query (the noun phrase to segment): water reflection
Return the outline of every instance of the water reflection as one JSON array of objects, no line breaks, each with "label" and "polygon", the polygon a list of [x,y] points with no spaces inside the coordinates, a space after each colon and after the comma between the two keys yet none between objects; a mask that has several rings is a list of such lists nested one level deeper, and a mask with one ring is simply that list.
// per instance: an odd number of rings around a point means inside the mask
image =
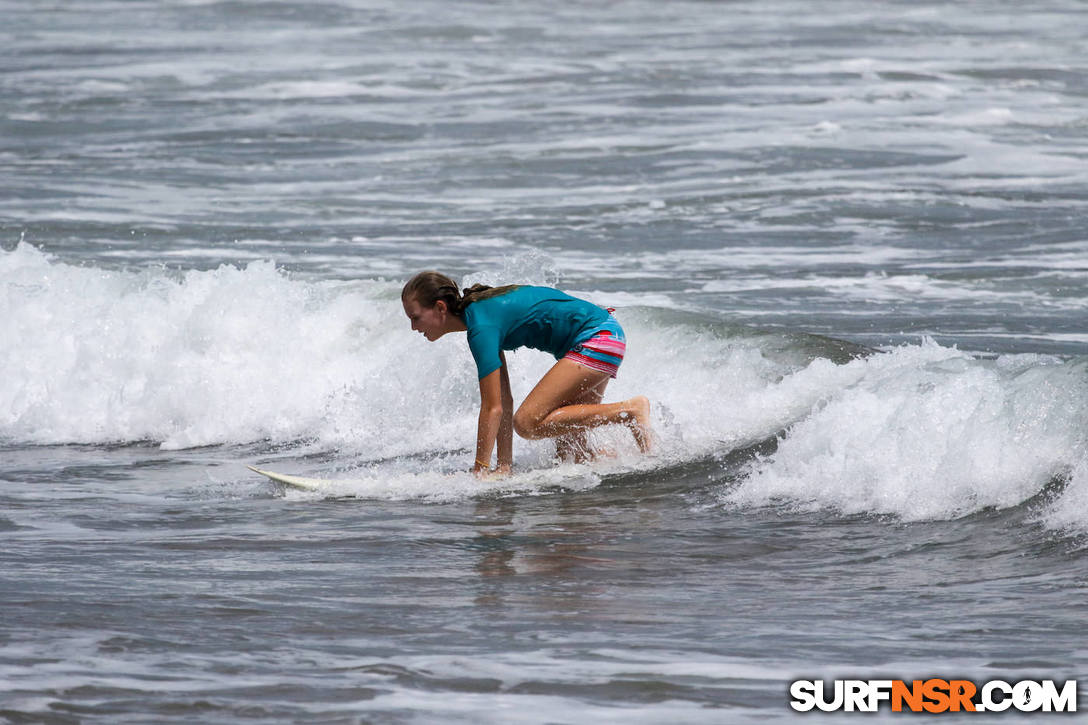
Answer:
[{"label": "water reflection", "polygon": [[602,527],[598,516],[586,516],[586,510],[574,502],[576,497],[559,495],[546,505],[511,498],[481,501],[476,504],[477,534],[472,546],[479,552],[474,568],[480,576],[480,593],[475,602],[482,605],[497,605],[512,597],[547,600],[547,607],[573,610],[585,608],[587,599],[601,596],[605,588],[601,583],[602,571],[611,574],[624,565],[615,555],[615,540],[610,527]]}]

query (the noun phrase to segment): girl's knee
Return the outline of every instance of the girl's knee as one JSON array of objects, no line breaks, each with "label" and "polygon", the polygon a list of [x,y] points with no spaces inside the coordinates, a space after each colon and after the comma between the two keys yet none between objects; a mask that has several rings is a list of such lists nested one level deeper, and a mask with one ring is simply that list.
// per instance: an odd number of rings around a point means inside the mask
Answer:
[{"label": "girl's knee", "polygon": [[521,437],[527,439],[533,439],[544,437],[540,432],[541,423],[543,418],[525,410],[524,407],[515,412],[513,419],[513,426],[516,433]]}]

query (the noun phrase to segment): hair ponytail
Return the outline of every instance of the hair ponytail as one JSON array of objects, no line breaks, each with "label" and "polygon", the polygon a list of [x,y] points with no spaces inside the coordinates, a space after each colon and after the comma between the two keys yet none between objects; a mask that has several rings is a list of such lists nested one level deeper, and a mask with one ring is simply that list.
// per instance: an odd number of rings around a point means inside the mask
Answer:
[{"label": "hair ponytail", "polygon": [[516,289],[521,285],[507,285],[495,287],[477,283],[470,287],[464,289],[461,299],[460,309],[458,315],[462,314],[465,308],[472,303],[500,296]]},{"label": "hair ponytail", "polygon": [[496,288],[478,283],[463,289],[461,299],[461,313],[469,304],[492,295],[486,295],[483,293]]},{"label": "hair ponytail", "polygon": [[518,284],[495,287],[477,283],[459,293],[456,283],[447,276],[435,271],[425,271],[417,274],[404,285],[401,296],[402,300],[413,299],[423,307],[432,307],[440,300],[445,301],[449,311],[457,317],[462,317],[467,306],[475,302],[504,294],[517,288]]}]

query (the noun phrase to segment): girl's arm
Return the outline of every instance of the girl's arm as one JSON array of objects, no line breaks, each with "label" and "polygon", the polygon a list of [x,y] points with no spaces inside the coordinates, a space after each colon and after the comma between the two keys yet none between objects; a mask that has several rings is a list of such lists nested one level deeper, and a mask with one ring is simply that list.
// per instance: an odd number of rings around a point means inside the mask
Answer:
[{"label": "girl's arm", "polygon": [[479,381],[481,402],[478,424],[476,455],[473,472],[480,478],[489,471],[491,455],[499,435],[503,414],[501,387],[501,372],[504,368],[500,367],[483,378]]},{"label": "girl's arm", "polygon": [[502,411],[498,435],[498,469],[500,473],[508,474],[512,472],[513,400],[510,385],[509,375],[504,353],[500,352],[500,359],[502,364],[500,370],[500,391]]}]

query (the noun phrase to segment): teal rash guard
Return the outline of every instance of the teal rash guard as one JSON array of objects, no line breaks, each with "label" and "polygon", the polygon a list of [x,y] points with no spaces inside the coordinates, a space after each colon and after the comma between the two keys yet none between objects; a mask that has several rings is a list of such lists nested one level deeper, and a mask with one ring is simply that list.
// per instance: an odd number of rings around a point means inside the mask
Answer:
[{"label": "teal rash guard", "polygon": [[467,328],[468,342],[477,367],[479,379],[483,378],[501,367],[500,351],[528,347],[547,352],[560,359],[576,345],[588,339],[610,319],[609,313],[600,307],[552,288],[533,286],[520,286],[507,293],[472,303],[465,308],[463,318]]}]

